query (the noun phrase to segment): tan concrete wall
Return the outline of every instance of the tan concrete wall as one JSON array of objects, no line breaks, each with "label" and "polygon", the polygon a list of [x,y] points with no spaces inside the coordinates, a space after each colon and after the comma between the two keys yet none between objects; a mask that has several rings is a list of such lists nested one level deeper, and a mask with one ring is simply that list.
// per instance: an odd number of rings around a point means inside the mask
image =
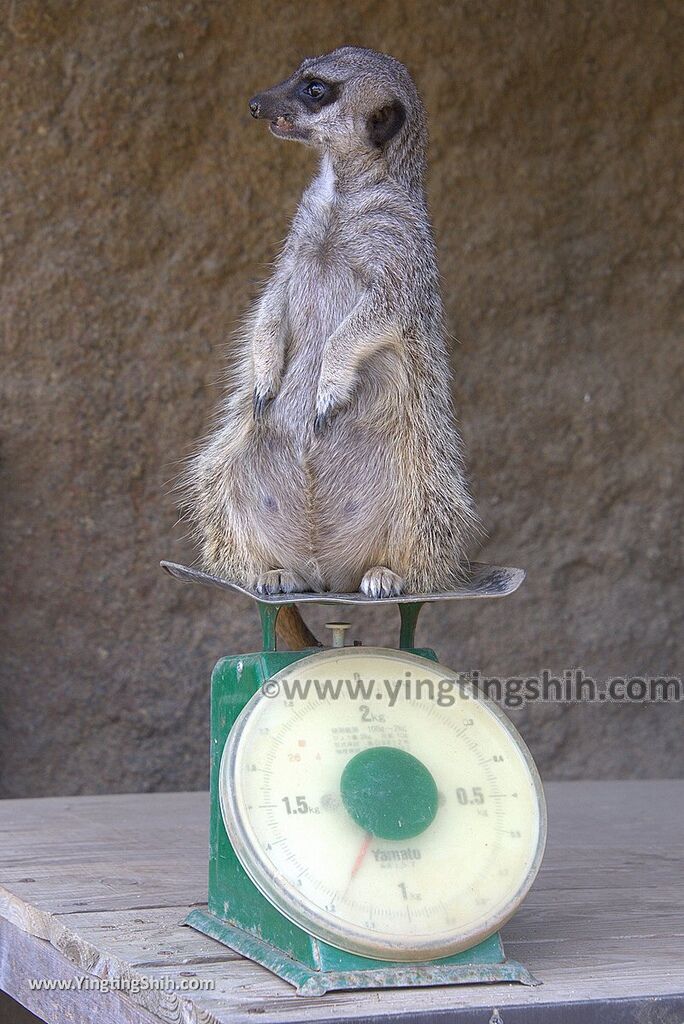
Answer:
[{"label": "tan concrete wall", "polygon": [[[209,420],[231,331],[275,250],[313,165],[306,150],[278,142],[248,116],[247,97],[288,73],[300,58],[348,41],[387,50],[409,64],[425,96],[432,127],[430,191],[454,347],[455,393],[477,499],[489,536],[478,557],[527,567],[530,576],[520,594],[506,602],[428,610],[420,634],[451,666],[514,675],[580,665],[597,676],[681,671],[681,574],[682,227],[678,203],[683,159],[680,62],[684,46],[681,6],[671,2],[350,2],[336,4],[3,0],[0,4],[1,335],[3,346],[2,466],[4,587],[1,793],[19,795],[205,786],[207,775],[208,678],[217,656],[257,646],[256,614],[248,603],[174,583],[157,570],[159,557],[191,558],[168,483]],[[534,706],[514,715],[548,777],[677,775],[684,767],[680,709],[670,706]],[[355,631],[376,643],[394,639],[394,614],[378,610]]]}]

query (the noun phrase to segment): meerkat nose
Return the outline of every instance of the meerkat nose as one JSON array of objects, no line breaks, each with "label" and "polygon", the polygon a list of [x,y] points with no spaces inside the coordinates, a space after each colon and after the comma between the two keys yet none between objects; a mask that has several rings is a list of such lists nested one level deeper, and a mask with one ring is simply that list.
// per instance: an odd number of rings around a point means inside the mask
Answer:
[{"label": "meerkat nose", "polygon": [[260,104],[258,99],[255,97],[249,101],[249,108],[253,117],[257,119],[260,115]]}]

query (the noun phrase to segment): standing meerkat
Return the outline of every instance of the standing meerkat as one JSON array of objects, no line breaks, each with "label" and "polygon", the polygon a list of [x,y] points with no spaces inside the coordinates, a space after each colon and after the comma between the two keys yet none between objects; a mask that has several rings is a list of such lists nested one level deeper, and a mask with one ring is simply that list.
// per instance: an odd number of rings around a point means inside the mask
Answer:
[{"label": "standing meerkat", "polygon": [[320,169],[303,195],[271,278],[245,324],[232,372],[232,384],[215,429],[192,462],[188,476],[190,510],[201,536],[203,565],[211,572],[266,594],[312,591],[361,592],[373,598],[450,589],[457,580],[476,519],[464,477],[452,406],[449,359],[435,250],[425,191],[427,127],[423,105],[407,69],[392,57],[362,48],[344,46],[325,56],[306,59],[288,79],[250,100],[252,116],[268,120],[274,136],[299,141],[320,151]]}]

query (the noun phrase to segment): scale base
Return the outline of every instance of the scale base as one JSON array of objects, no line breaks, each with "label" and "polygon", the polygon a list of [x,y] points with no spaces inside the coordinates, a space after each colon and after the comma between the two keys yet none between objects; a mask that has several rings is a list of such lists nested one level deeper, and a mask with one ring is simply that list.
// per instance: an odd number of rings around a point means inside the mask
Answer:
[{"label": "scale base", "polygon": [[[421,963],[385,963],[361,957],[352,957],[359,967],[343,970],[321,969],[315,970],[292,958],[280,949],[246,931],[231,924],[208,911],[193,908],[184,923],[221,942],[247,958],[265,967],[295,987],[297,995],[316,996],[335,990],[365,989],[507,982],[518,982],[532,986],[540,984],[522,964],[505,959],[500,935],[496,933],[471,949],[447,958]],[[321,943],[325,950],[348,960],[350,956]],[[362,966],[365,959],[369,967]]]}]

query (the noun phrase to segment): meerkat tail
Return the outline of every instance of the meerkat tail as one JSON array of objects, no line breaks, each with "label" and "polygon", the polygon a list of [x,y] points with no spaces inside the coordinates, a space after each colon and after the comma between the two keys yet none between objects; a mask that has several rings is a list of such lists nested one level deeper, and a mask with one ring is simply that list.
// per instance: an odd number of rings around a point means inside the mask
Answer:
[{"label": "meerkat tail", "polygon": [[288,605],[280,608],[276,621],[276,629],[278,637],[286,643],[290,650],[301,650],[312,647],[318,647],[323,646],[308,628],[296,606]]}]

